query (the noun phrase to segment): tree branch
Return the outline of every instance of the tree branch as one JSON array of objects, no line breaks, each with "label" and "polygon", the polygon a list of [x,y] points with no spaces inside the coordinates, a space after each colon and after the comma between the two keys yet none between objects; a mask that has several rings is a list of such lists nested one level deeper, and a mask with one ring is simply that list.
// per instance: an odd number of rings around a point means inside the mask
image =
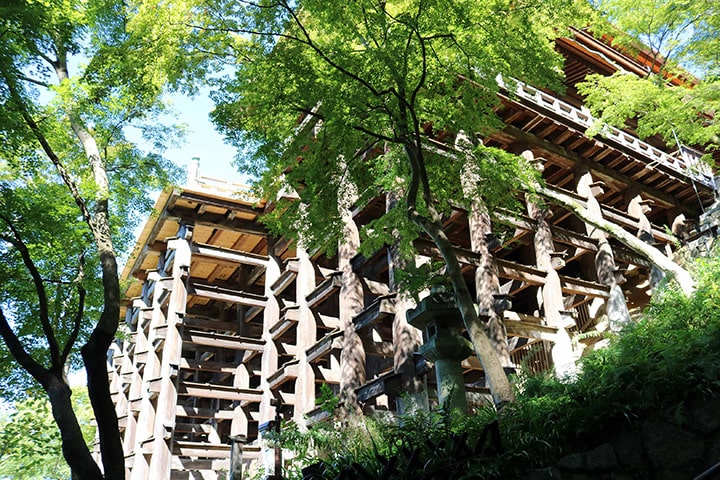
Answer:
[{"label": "tree branch", "polygon": [[33,84],[47,88],[51,85],[47,83],[33,78],[22,75],[18,75],[18,78],[24,81],[26,81]]},{"label": "tree branch", "polygon": [[5,222],[13,233],[14,239],[9,239],[12,244],[19,252],[26,268],[31,275],[38,299],[39,312],[39,320],[41,324],[44,335],[48,343],[50,351],[50,357],[52,368],[57,367],[59,359],[59,347],[49,316],[47,293],[41,276],[19,232],[11,220],[1,213],[0,218]]},{"label": "tree branch", "polygon": [[631,234],[622,228],[603,219],[599,219],[587,214],[585,207],[568,195],[553,189],[537,185],[535,189],[541,195],[568,209],[579,218],[587,223],[608,233],[620,242],[653,264],[667,275],[675,278],[685,295],[691,295],[695,289],[695,282],[687,271],[668,258],[664,253]]},{"label": "tree branch", "polygon": [[81,196],[77,186],[54,151],[38,125],[33,118],[28,109],[11,75],[6,71],[2,70],[2,74],[5,79],[11,98],[18,108],[25,122],[31,130],[36,139],[40,144],[42,149],[53,164],[71,193],[86,223],[90,224],[91,220],[91,216],[88,208],[85,202]]},{"label": "tree branch", "polygon": [[86,294],[86,290],[82,285],[82,281],[84,277],[84,269],[85,261],[84,252],[82,252],[79,259],[78,275],[74,281],[77,285],[78,295],[78,308],[73,320],[73,327],[66,343],[62,351],[60,358],[60,364],[64,365],[67,360],[78,337],[84,312],[84,305]]},{"label": "tree branch", "polygon": [[10,326],[4,314],[2,308],[0,308],[0,333],[10,352],[18,363],[34,378],[46,389],[48,385],[48,370],[39,363],[27,352],[17,336]]}]

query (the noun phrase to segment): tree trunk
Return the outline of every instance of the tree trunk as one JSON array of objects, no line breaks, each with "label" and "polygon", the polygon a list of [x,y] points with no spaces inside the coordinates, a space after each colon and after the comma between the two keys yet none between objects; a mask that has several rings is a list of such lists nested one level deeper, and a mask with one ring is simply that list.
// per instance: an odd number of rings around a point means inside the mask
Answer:
[{"label": "tree trunk", "polygon": [[438,248],[446,265],[446,274],[451,281],[454,291],[456,304],[461,313],[466,328],[477,355],[483,367],[488,385],[491,391],[496,406],[501,407],[505,404],[515,400],[514,392],[501,363],[500,358],[494,346],[488,337],[483,326],[478,317],[472,297],[461,271],[460,265],[452,245],[441,226],[435,221],[428,220],[413,209],[408,213],[411,220],[428,234]]},{"label": "tree trunk", "polygon": [[63,455],[72,472],[73,479],[84,480],[101,480],[103,476],[86,445],[82,432],[74,412],[71,400],[71,390],[62,377],[49,372],[47,382],[46,390],[51,404],[53,417],[61,433]]},{"label": "tree trunk", "polygon": [[539,194],[557,203],[571,211],[582,220],[593,226],[602,230],[612,236],[645,259],[655,265],[667,275],[676,279],[679,286],[686,295],[691,295],[695,289],[695,283],[688,271],[671,260],[659,250],[651,246],[628,232],[621,227],[603,219],[595,218],[587,212],[583,206],[569,195],[541,186],[536,186]]},{"label": "tree trunk", "polygon": [[[118,421],[111,395],[106,363],[108,350],[118,329],[120,310],[120,289],[117,262],[112,241],[109,214],[109,199],[110,189],[109,182],[96,140],[83,124],[76,112],[70,111],[68,115],[72,129],[82,145],[96,185],[94,208],[88,222],[98,249],[101,265],[104,300],[103,311],[87,343],[81,350],[87,374],[88,392],[96,419],[105,478],[109,480],[125,480],[123,448],[119,433]],[[55,70],[60,82],[68,79],[66,67],[62,61]],[[74,196],[79,195],[73,191]]]}]

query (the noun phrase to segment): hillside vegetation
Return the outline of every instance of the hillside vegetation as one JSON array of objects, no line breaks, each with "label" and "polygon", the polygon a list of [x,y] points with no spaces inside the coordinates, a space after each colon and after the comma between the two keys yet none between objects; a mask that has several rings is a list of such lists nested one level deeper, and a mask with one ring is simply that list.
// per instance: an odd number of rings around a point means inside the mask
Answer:
[{"label": "hillside vegetation", "polygon": [[351,425],[320,424],[302,434],[291,424],[286,425],[281,440],[284,447],[296,451],[297,457],[286,473],[287,478],[302,478],[301,469],[305,467],[305,478],[326,479],[342,478],[391,479],[527,478],[527,472],[554,464],[563,456],[592,449],[623,429],[632,429],[645,419],[662,414],[681,424],[689,403],[720,393],[720,260],[713,256],[693,262],[692,269],[699,285],[692,297],[685,297],[675,285],[666,285],[639,319],[611,339],[608,347],[592,352],[582,359],[582,371],[576,378],[560,380],[547,375],[515,378],[518,389],[517,401],[498,414],[490,407],[477,411],[473,417],[452,416],[441,413],[418,412],[398,418],[379,417],[365,418]]}]

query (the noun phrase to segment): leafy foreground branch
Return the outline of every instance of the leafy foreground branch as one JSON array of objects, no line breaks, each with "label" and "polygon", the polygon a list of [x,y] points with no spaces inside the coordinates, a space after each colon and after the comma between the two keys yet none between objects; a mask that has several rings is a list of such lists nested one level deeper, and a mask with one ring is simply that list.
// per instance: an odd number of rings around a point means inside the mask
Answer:
[{"label": "leafy foreground branch", "polygon": [[671,412],[677,422],[683,423],[683,404],[720,394],[720,260],[712,258],[695,262],[693,269],[698,289],[689,297],[678,289],[666,289],[647,310],[641,320],[628,326],[611,340],[607,348],[595,351],[583,359],[581,373],[572,381],[561,382],[549,376],[518,377],[519,390],[516,402],[506,407],[499,419],[491,408],[479,410],[474,417],[452,416],[442,413],[417,412],[397,418],[373,417],[347,428],[337,429],[334,425],[320,424],[301,434],[292,424],[287,425],[280,440],[285,448],[295,451],[297,456],[287,472],[288,478],[302,478],[300,471],[305,467],[306,478],[322,479],[351,478],[377,479],[428,478],[521,478],[529,470],[554,464],[561,457],[570,453],[592,449],[623,428],[633,428],[647,416],[661,412]]}]

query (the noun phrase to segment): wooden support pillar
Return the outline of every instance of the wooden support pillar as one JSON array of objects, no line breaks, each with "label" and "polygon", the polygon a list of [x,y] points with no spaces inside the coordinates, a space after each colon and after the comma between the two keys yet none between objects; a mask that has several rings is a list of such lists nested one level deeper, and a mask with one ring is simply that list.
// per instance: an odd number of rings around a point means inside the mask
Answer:
[{"label": "wooden support pillar", "polygon": [[[162,351],[156,353],[154,346],[159,340],[159,328],[168,324],[161,303],[161,299],[166,291],[161,285],[161,276],[156,272],[152,272],[145,281],[147,285],[151,283],[155,284],[151,300],[149,320],[145,320],[143,311],[138,319],[138,330],[142,329],[144,334],[147,338],[146,351],[140,351],[136,345],[135,356],[144,355],[146,363],[143,372],[140,394],[139,398],[131,398],[130,410],[139,409],[134,445],[127,453],[133,453],[133,462],[130,480],[144,480],[149,478],[149,456],[144,453],[144,444],[152,441],[156,414],[155,404],[153,399],[154,393],[150,391],[151,381],[158,377],[161,369]],[[161,263],[171,253],[167,250],[161,258]],[[133,406],[135,402],[139,403],[139,407]]]},{"label": "wooden support pillar", "polygon": [[271,288],[281,275],[281,260],[274,255],[275,238],[268,238],[268,250],[269,258],[266,271],[264,295],[267,299],[263,314],[263,335],[264,345],[261,363],[261,377],[260,388],[262,392],[262,399],[259,411],[259,421],[261,425],[274,419],[276,409],[270,404],[273,397],[268,380],[278,369],[278,351],[270,331],[271,327],[276,324],[280,316],[280,309],[279,302]]},{"label": "wooden support pillar", "polygon": [[[652,246],[655,246],[656,242],[652,232],[652,226],[646,214],[650,212],[649,202],[642,199],[641,195],[633,193],[628,195],[629,199],[627,210],[628,214],[638,220],[638,226],[637,237]],[[663,272],[653,265],[650,271],[650,276],[649,280],[650,288],[654,290],[658,286],[665,276]]]},{"label": "wooden support pillar", "polygon": [[476,196],[477,184],[482,181],[481,177],[473,160],[472,147],[469,139],[466,135],[462,134],[456,138],[456,145],[467,152],[468,158],[463,169],[462,186],[466,201],[470,201],[470,208],[468,212],[468,224],[472,251],[478,253],[480,257],[480,265],[476,266],[475,275],[476,301],[478,305],[480,318],[488,318],[484,324],[484,329],[496,351],[503,367],[510,367],[512,364],[509,353],[506,330],[502,320],[502,314],[495,308],[496,304],[494,295],[500,294],[498,269],[488,244],[492,236],[492,228],[491,221],[486,208],[481,199]]},{"label": "wooden support pillar", "polygon": [[[249,419],[249,415],[238,401],[235,407],[233,413],[230,430],[230,436],[247,436],[248,432]],[[242,363],[237,364],[233,378],[233,386],[237,388],[247,389],[250,388],[250,373],[246,365]],[[236,356],[240,356],[240,352]]]},{"label": "wooden support pillar", "polygon": [[117,404],[118,410],[118,417],[125,416],[125,428],[123,432],[123,448],[126,453],[131,450],[135,440],[137,425],[136,418],[130,410],[129,400],[132,398],[140,398],[142,385],[142,377],[138,369],[134,353],[138,350],[138,338],[142,333],[136,332],[136,340],[133,354],[125,353],[123,362],[127,362],[128,369],[131,373],[130,385],[127,390],[127,395],[122,396],[123,405]]},{"label": "wooden support pillar", "polygon": [[498,268],[488,246],[488,240],[492,234],[492,228],[490,218],[485,208],[480,200],[474,200],[468,216],[471,246],[472,251],[479,254],[481,265],[475,268],[476,301],[477,301],[481,318],[487,318],[485,326],[486,332],[496,351],[503,367],[511,367],[512,363],[510,358],[507,339],[507,332],[500,313],[496,307],[496,295],[500,294]]},{"label": "wooden support pillar", "polygon": [[152,453],[148,478],[170,478],[172,451],[172,436],[174,429],[177,400],[177,375],[181,358],[182,340],[179,328],[182,323],[185,314],[187,302],[187,281],[190,275],[192,226],[181,227],[179,238],[168,241],[168,249],[175,250],[175,256],[172,271],[171,289],[167,315],[167,326],[165,330],[165,337],[162,347],[160,370],[160,382],[153,433]]},{"label": "wooden support pillar", "polygon": [[[594,299],[591,305],[591,314],[596,316],[600,306],[604,304],[605,310],[611,330],[616,331],[629,322],[630,318],[625,297],[619,285],[620,278],[614,259],[614,255],[605,232],[588,224],[585,224],[586,232],[588,236],[598,241],[598,250],[595,256],[595,266],[598,282],[610,287],[609,296],[606,302],[598,298]],[[602,219],[602,209],[595,196],[601,193],[602,186],[594,182],[590,171],[586,170],[576,171],[576,190],[579,195],[587,199],[586,208],[591,216],[598,219]]]},{"label": "wooden support pillar", "polygon": [[[546,217],[550,213],[527,199],[527,208],[529,216],[536,222],[537,230],[534,236],[534,244],[537,267],[546,273],[544,285],[540,289],[538,304],[542,307],[547,325],[557,328],[554,345],[551,353],[556,374],[559,378],[575,374],[577,370],[575,364],[575,355],[570,337],[563,317],[564,305],[561,281],[552,263],[551,253],[555,251],[551,229]],[[535,160],[531,151],[527,150],[521,154],[530,161]],[[543,168],[538,161],[537,168]]]},{"label": "wooden support pillar", "polygon": [[344,230],[338,253],[338,266],[341,273],[341,284],[339,306],[339,315],[340,327],[343,332],[343,339],[340,362],[340,399],[341,413],[344,417],[362,413],[357,401],[356,389],[363,385],[365,381],[365,352],[362,341],[355,329],[352,319],[364,309],[364,297],[362,284],[357,275],[353,272],[350,260],[356,255],[359,244],[359,233],[356,225],[350,213],[349,205],[341,205],[341,213],[344,223]]},{"label": "wooden support pillar", "polygon": [[[394,304],[393,331],[393,353],[394,371],[400,374],[401,391],[407,394],[411,404],[398,397],[396,407],[399,414],[416,408],[429,411],[429,403],[425,379],[417,377],[415,369],[415,355],[422,342],[420,330],[410,325],[407,321],[407,312],[412,306],[412,300],[405,294],[398,292],[398,284],[396,280],[396,272],[403,268],[403,261],[400,257],[398,248],[399,240],[396,240],[394,245],[389,248],[387,253],[389,268],[389,290],[397,293]],[[393,208],[396,202],[391,193],[387,194],[386,212]]]},{"label": "wooden support pillar", "polygon": [[295,389],[293,419],[299,425],[303,425],[305,421],[305,414],[315,408],[315,375],[311,365],[307,360],[306,351],[316,343],[317,329],[316,320],[311,310],[308,306],[307,297],[315,288],[315,275],[312,263],[306,250],[298,247],[298,274],[296,280],[296,296],[299,309],[299,317],[296,329],[296,359],[299,360],[297,377],[295,383]]}]

